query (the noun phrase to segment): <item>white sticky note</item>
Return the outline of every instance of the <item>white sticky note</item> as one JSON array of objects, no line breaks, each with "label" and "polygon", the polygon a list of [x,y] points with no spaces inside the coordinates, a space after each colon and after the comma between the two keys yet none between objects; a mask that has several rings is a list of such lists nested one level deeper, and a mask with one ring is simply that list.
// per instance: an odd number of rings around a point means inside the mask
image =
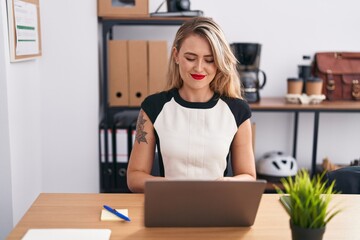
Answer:
[{"label": "white sticky note", "polygon": [[[126,221],[124,220],[110,212],[105,209],[102,209],[101,216],[101,221]],[[115,210],[122,214],[128,217],[128,209],[117,209]]]},{"label": "white sticky note", "polygon": [[21,240],[110,240],[111,231],[110,229],[29,229],[25,235]]}]

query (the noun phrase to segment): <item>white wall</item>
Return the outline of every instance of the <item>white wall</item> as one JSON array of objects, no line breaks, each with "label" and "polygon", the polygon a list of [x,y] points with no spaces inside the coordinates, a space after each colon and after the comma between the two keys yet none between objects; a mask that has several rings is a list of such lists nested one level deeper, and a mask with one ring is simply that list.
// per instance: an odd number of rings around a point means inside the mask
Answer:
[{"label": "white wall", "polygon": [[[0,214],[0,239],[5,239],[8,231],[12,228],[13,224],[13,216],[12,193],[11,172],[10,149],[10,145],[8,109],[7,90],[7,67],[6,69],[7,63],[4,57],[0,57]],[[0,56],[5,56],[7,53],[7,45],[1,40],[6,39],[7,33],[7,29],[4,29],[0,24]],[[0,3],[0,11],[1,23],[6,22],[6,15],[4,9],[4,4],[2,0]]]},{"label": "white wall", "polygon": [[96,0],[64,0],[60,1],[41,1],[43,56],[39,61],[41,65],[41,100],[42,148],[41,155],[43,171],[42,192],[99,192],[98,149],[98,125],[99,99],[98,40],[97,9]]},{"label": "white wall", "polygon": [[[0,31],[0,123],[1,193],[10,194],[0,198],[1,221],[0,238],[8,233],[10,226],[18,221],[40,192],[99,192],[98,151],[98,114],[99,110],[98,29],[96,11],[96,0],[60,1],[50,1],[40,0],[42,42],[43,56],[36,60],[18,63],[9,63],[6,23],[4,1],[0,2],[1,18]],[[360,6],[358,1],[313,0],[293,1],[280,0],[224,1],[192,0],[192,9],[200,9],[213,18],[222,26],[230,42],[258,42],[262,44],[261,68],[267,73],[268,81],[260,96],[284,96],[286,89],[286,77],[297,75],[296,70],[303,54],[312,54],[316,51],[329,50],[360,51],[360,32],[356,31],[360,20],[357,10]],[[339,114],[321,114],[318,156],[318,162],[326,155],[335,162],[348,162],[359,157],[357,136],[360,132],[360,114]],[[292,121],[294,117],[290,114],[254,113],[253,120],[257,123],[256,152],[257,157],[269,150],[281,150],[292,153]],[[310,166],[313,116],[305,113],[300,116],[298,159],[301,165]],[[162,28],[152,28],[144,37],[155,38]],[[150,11],[154,11],[162,0],[150,0]],[[166,33],[161,33],[164,38],[172,40],[176,28]],[[130,30],[119,35],[126,37],[137,36]]]}]

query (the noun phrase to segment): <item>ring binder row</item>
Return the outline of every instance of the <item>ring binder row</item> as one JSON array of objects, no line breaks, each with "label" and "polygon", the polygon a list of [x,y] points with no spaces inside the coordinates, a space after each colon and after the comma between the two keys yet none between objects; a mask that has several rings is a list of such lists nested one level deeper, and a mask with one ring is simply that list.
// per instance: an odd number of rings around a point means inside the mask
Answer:
[{"label": "ring binder row", "polygon": [[113,121],[114,123],[112,127],[105,126],[105,124],[100,124],[100,152],[101,192],[110,193],[125,193],[130,192],[127,186],[127,178],[126,174],[128,162],[133,143],[135,137],[136,123],[139,110],[125,110],[118,113],[114,114]]},{"label": "ring binder row", "polygon": [[148,95],[161,91],[164,87],[166,82],[167,62],[168,62],[167,41],[141,40],[108,40],[108,59],[109,83],[108,87],[109,105],[111,107],[139,107],[141,103]]}]

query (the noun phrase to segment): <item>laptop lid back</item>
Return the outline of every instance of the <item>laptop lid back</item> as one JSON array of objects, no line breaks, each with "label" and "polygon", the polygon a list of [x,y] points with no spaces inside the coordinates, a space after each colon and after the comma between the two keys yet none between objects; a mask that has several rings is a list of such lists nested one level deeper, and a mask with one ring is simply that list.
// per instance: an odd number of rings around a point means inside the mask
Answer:
[{"label": "laptop lid back", "polygon": [[251,226],[254,222],[262,195],[265,189],[266,180],[248,181],[183,181],[172,180],[170,181],[148,181],[145,185],[145,226],[150,227],[209,227],[242,226]]}]

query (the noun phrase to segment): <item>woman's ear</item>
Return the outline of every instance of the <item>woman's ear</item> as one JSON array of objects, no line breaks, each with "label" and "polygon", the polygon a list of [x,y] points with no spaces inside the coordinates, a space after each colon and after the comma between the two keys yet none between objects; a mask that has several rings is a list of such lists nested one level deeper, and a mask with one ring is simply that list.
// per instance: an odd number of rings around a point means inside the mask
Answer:
[{"label": "woman's ear", "polygon": [[179,62],[178,55],[178,51],[176,47],[173,47],[172,52],[172,56],[174,60],[174,61],[177,65]]}]

